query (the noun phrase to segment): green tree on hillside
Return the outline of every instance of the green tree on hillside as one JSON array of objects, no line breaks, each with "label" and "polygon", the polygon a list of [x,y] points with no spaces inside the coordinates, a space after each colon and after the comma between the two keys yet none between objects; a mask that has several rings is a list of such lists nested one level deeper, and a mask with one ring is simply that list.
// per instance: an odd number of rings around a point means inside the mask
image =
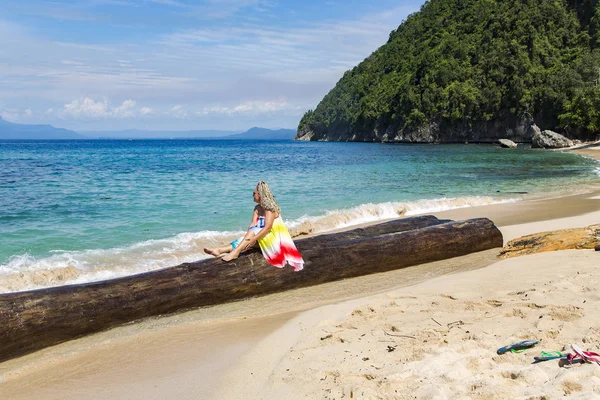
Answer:
[{"label": "green tree on hillside", "polygon": [[356,67],[346,73],[315,109],[305,114],[299,125],[299,133],[311,132],[314,139],[330,138],[345,140],[377,140],[385,132],[410,132],[435,123],[447,128],[484,124],[530,115],[540,124],[553,129],[569,128],[571,134],[587,137],[599,131],[600,122],[594,110],[598,108],[598,70],[600,63],[597,47],[600,43],[600,7],[597,0],[430,0],[389,35],[389,40]]}]

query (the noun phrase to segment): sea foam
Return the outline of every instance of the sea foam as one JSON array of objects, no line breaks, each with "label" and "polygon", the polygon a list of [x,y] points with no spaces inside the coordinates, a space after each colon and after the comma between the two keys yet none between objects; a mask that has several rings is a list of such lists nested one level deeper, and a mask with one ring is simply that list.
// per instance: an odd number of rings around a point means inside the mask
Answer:
[{"label": "sea foam", "polygon": [[293,236],[326,232],[351,226],[407,216],[436,212],[454,209],[518,201],[518,199],[502,199],[489,197],[472,196],[474,197],[450,198],[442,198],[427,200],[419,200],[411,202],[392,202],[363,204],[353,208],[329,211],[324,216],[310,217],[305,216],[297,220],[288,222],[288,226]]},{"label": "sea foam", "polygon": [[20,291],[55,286],[105,280],[168,267],[209,257],[203,251],[204,247],[225,243],[242,234],[242,232],[227,232],[203,231],[192,233],[182,233],[170,238],[152,240],[136,243],[130,246],[107,249],[96,249],[80,251],[54,251],[51,256],[39,258],[26,254],[16,255],[10,258],[6,264],[0,266],[0,293]]},{"label": "sea foam", "polygon": [[[236,232],[202,231],[182,233],[170,238],[144,241],[129,246],[106,249],[95,249],[80,251],[66,251],[56,250],[48,257],[39,258],[26,254],[16,255],[10,258],[6,264],[0,266],[0,293],[13,292],[63,285],[98,281],[131,275],[200,260],[210,257],[203,252],[203,248],[227,243],[244,233],[240,231]],[[285,222],[293,236],[322,233],[355,225],[413,215],[467,207],[517,201],[519,199],[503,199],[475,196],[460,198],[442,198],[409,202],[389,202],[374,204],[370,203],[347,209],[332,210],[321,216],[306,216]]]}]

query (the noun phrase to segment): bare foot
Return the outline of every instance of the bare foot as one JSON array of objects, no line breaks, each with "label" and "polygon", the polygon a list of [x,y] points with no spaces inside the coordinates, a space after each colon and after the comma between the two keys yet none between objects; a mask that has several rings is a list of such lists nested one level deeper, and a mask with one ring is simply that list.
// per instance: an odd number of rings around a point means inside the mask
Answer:
[{"label": "bare foot", "polygon": [[230,254],[227,255],[221,258],[224,262],[229,262],[238,258],[238,256],[235,256],[230,253]]},{"label": "bare foot", "polygon": [[221,253],[217,250],[219,249],[204,248],[204,252],[208,254],[212,255],[216,257],[219,257]]}]

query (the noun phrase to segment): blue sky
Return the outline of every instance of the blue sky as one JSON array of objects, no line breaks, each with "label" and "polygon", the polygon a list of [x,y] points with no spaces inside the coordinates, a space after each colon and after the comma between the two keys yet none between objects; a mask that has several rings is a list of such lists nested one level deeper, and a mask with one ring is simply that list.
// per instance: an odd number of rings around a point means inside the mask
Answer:
[{"label": "blue sky", "polygon": [[295,128],[304,112],[315,107],[342,75],[386,42],[390,31],[394,29],[411,13],[418,11],[423,1],[401,1],[379,0],[364,1],[214,0],[74,0],[0,1],[0,116],[9,121],[23,123],[47,123],[76,130],[163,129],[175,130],[198,129],[244,130],[252,126]]}]

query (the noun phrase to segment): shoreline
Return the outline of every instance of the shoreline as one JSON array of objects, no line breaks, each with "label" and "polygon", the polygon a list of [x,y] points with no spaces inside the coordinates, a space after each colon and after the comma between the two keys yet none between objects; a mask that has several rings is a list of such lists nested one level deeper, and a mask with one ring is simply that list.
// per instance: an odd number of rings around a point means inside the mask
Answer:
[{"label": "shoreline", "polygon": [[[123,246],[65,245],[39,246],[47,249],[39,253],[23,244],[25,250],[12,249],[3,254],[3,272],[0,276],[0,292],[5,293],[33,290],[70,284],[80,284],[122,277],[169,267],[182,263],[196,261],[209,256],[202,253],[202,249],[229,242],[238,237],[242,232],[198,230],[193,229],[189,232],[174,231],[170,234],[149,237],[136,241],[123,243]],[[300,237],[308,235],[325,234],[364,225],[382,222],[388,219],[456,209],[460,207],[471,208],[479,205],[526,201],[574,194],[572,188],[581,193],[593,190],[597,175],[594,164],[581,157],[574,157],[567,163],[584,164],[586,173],[577,178],[577,183],[568,183],[564,177],[557,183],[549,186],[548,181],[535,178],[531,185],[521,185],[514,187],[506,177],[512,175],[511,168],[498,170],[504,177],[498,185],[494,178],[487,183],[485,179],[473,180],[473,189],[467,186],[458,191],[441,189],[415,196],[400,193],[391,197],[382,197],[378,203],[369,203],[374,199],[363,198],[359,201],[348,200],[340,201],[337,209],[333,204],[323,207],[313,215],[294,215],[294,219],[286,220],[291,233]],[[511,150],[498,148],[498,157],[512,159]],[[467,170],[466,179],[460,178],[460,185],[471,185]],[[525,151],[543,157],[544,151]],[[19,241],[13,246],[10,239],[4,249],[15,247]],[[556,181],[552,175],[549,180]],[[563,177],[561,172],[556,178]],[[542,176],[548,175],[541,171]]]},{"label": "shoreline", "polygon": [[[291,363],[288,352],[306,343],[302,340],[314,340],[312,328],[346,317],[342,312],[372,303],[374,299],[405,291],[432,290],[430,285],[463,279],[492,270],[509,260],[499,261],[494,258],[497,252],[491,251],[387,273],[373,275],[267,296],[140,322],[66,343],[14,360],[0,364],[0,397],[13,399],[38,398],[155,398],[210,398],[257,397],[271,385],[272,394],[296,395],[285,390],[301,390],[274,380],[287,378],[279,366]],[[592,192],[550,199],[525,200],[520,202],[450,210],[432,214],[440,218],[463,219],[485,216],[493,220],[501,230],[506,241],[518,236],[545,230],[587,226],[600,220],[600,188]],[[549,263],[560,258],[552,254],[527,256],[532,264]],[[300,361],[302,371],[307,374],[317,366],[314,359],[308,366]],[[600,147],[584,150],[593,155],[600,160]],[[577,259],[583,251],[569,251],[569,258]],[[581,155],[581,150],[570,150]]]}]

